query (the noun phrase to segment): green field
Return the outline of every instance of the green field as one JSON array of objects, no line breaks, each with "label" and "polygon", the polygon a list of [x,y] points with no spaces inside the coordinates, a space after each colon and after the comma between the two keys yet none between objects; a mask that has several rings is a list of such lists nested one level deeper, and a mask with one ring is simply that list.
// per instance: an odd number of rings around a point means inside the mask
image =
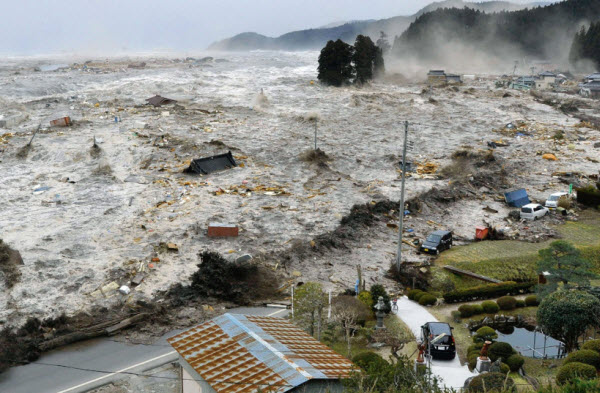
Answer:
[{"label": "green field", "polygon": [[[537,279],[536,266],[538,255],[538,251],[549,246],[554,239],[538,243],[534,243],[512,240],[476,242],[468,245],[455,247],[441,254],[432,270],[432,274],[437,277],[445,276],[452,281],[457,288],[464,288],[482,284],[481,281],[463,278],[447,272],[441,268],[446,265],[450,265],[489,277],[505,281],[524,281]],[[578,221],[570,221],[556,228],[562,238],[571,242],[582,251],[583,255],[594,263],[596,272],[600,274],[600,213],[592,210],[586,210],[581,213]]]}]

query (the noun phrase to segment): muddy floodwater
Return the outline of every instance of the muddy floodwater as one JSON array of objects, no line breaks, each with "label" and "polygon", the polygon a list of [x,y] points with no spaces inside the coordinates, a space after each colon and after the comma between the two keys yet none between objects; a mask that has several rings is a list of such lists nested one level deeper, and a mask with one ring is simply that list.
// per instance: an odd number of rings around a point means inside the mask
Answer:
[{"label": "muddy floodwater", "polygon": [[[565,187],[552,177],[554,171],[598,172],[598,165],[585,157],[598,158],[598,131],[581,124],[578,119],[534,99],[529,93],[494,88],[496,76],[482,74],[462,85],[428,89],[423,81],[408,82],[394,77],[363,87],[328,88],[316,82],[318,52],[254,52],[246,54],[210,54],[213,58],[149,55],[134,59],[76,58],[14,58],[0,60],[0,115],[9,122],[0,131],[0,237],[23,256],[20,281],[10,288],[0,279],[0,322],[18,324],[29,316],[45,317],[151,298],[174,283],[187,283],[202,250],[216,250],[232,260],[246,253],[255,256],[290,250],[293,244],[309,244],[312,238],[335,229],[354,204],[400,199],[399,163],[404,121],[409,120],[410,161],[440,168],[450,163],[450,154],[459,149],[488,150],[488,142],[503,140],[509,145],[497,148],[494,153],[507,171],[510,188],[527,187],[530,197],[541,200]],[[275,260],[266,258],[273,269],[305,281],[316,280],[336,290],[354,286],[357,264],[361,264],[367,283],[391,283],[385,276],[398,246],[393,217],[372,227],[349,247],[322,251],[284,267]],[[430,220],[455,233],[458,244],[472,240],[476,224],[503,222],[509,210],[497,196],[506,190],[481,187],[470,190],[472,197],[445,205],[426,205],[418,216],[408,216],[405,226],[415,238],[424,237],[431,229]],[[239,166],[204,176],[182,173],[192,159],[231,152]],[[434,171],[429,175],[413,175],[407,179],[407,199],[451,182]],[[205,232],[210,221],[239,225],[238,238],[208,238]],[[326,163],[302,160],[303,154],[314,147],[314,118],[317,122],[318,147],[327,155]],[[141,272],[144,280],[126,296],[116,290]],[[178,101],[156,109],[144,100],[158,94]],[[508,122],[522,121],[524,133],[499,132]],[[51,120],[68,116],[75,122],[71,127],[50,127]],[[418,262],[428,259],[406,244],[406,259]],[[569,143],[557,143],[551,136],[560,129]],[[546,151],[557,155],[557,162],[541,159]],[[41,127],[29,149],[23,150],[40,123]],[[597,112],[594,101],[584,100],[589,106],[581,111]],[[177,248],[163,247],[172,242]]]}]

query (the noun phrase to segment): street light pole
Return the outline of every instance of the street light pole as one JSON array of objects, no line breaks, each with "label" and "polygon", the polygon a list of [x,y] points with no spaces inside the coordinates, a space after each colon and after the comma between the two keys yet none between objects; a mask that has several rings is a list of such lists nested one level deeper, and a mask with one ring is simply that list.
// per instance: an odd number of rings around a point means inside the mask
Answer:
[{"label": "street light pole", "polygon": [[396,262],[398,274],[400,274],[401,263],[401,254],[403,230],[404,206],[405,185],[406,163],[407,144],[408,126],[408,121],[404,121],[404,126],[405,130],[404,131],[403,152],[402,157],[402,175],[401,194],[399,214],[399,236],[398,243],[397,260]]}]

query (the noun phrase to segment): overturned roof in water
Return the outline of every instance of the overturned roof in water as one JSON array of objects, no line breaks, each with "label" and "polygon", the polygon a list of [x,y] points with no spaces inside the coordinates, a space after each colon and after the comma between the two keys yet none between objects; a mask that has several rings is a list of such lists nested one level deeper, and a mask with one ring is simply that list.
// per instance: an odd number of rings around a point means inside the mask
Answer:
[{"label": "overturned roof in water", "polygon": [[443,70],[430,70],[427,75],[430,76],[445,76],[445,71]]},{"label": "overturned roof in water", "polygon": [[159,95],[156,95],[152,97],[145,100],[147,101],[147,102],[155,107],[159,107],[159,106],[171,104],[177,102],[176,100],[171,99],[163,97]]},{"label": "overturned roof in water", "polygon": [[268,392],[284,393],[313,379],[324,380],[335,380],[348,377],[353,364],[288,321],[275,317],[249,316],[226,313],[210,321],[194,327],[167,340],[188,364],[218,393],[241,393],[257,391],[257,386]]},{"label": "overturned roof in water", "polygon": [[505,193],[505,199],[508,205],[514,207],[521,207],[531,202],[525,189],[519,189],[509,192]]},{"label": "overturned roof in water", "polygon": [[232,155],[231,150],[228,153],[202,158],[192,160],[191,164],[185,171],[186,173],[190,173],[207,174],[218,171],[231,168],[237,166],[236,162]]}]

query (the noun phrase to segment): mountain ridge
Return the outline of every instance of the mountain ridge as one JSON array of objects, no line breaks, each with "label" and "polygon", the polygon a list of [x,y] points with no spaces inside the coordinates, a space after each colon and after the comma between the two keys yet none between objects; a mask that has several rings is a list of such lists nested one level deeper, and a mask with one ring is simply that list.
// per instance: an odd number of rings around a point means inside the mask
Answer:
[{"label": "mountain ridge", "polygon": [[513,11],[542,5],[551,4],[551,2],[538,2],[526,4],[517,4],[506,1],[472,2],[467,2],[460,0],[446,0],[444,1],[431,3],[413,15],[407,16],[397,16],[376,20],[357,20],[348,22],[332,27],[313,28],[289,32],[276,37],[270,37],[254,32],[246,32],[215,42],[208,47],[209,50],[230,51],[271,50],[317,50],[322,48],[328,40],[341,39],[346,42],[353,43],[358,34],[367,35],[376,40],[382,30],[393,40],[394,36],[402,34],[415,19],[424,14],[440,8],[462,8],[466,7],[485,12],[498,12],[504,10]]}]

